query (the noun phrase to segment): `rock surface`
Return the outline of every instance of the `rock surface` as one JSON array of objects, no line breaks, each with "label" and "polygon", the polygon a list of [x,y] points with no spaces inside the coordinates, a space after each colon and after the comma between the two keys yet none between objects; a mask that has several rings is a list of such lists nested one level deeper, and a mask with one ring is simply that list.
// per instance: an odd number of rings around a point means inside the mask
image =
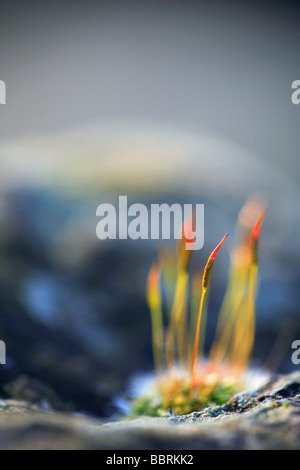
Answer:
[{"label": "rock surface", "polygon": [[238,394],[223,406],[215,406],[184,416],[172,416],[165,418],[145,418],[106,422],[86,416],[57,412],[19,401],[7,400],[0,400],[0,449],[74,449],[137,450],[141,449],[156,450],[233,449],[300,449],[300,372],[288,375],[275,377],[257,391]]}]

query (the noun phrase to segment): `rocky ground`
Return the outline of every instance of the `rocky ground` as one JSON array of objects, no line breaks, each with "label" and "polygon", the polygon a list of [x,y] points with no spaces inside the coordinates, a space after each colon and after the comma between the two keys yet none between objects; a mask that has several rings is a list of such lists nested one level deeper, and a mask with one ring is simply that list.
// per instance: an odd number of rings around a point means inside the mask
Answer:
[{"label": "rocky ground", "polygon": [[4,400],[0,401],[0,449],[95,449],[118,450],[124,449],[173,450],[216,449],[300,449],[300,372],[285,376],[277,376],[257,391],[237,395],[224,405],[211,407],[185,416],[172,416],[165,418],[145,418],[107,422],[81,415],[63,413],[40,407],[22,401]]}]

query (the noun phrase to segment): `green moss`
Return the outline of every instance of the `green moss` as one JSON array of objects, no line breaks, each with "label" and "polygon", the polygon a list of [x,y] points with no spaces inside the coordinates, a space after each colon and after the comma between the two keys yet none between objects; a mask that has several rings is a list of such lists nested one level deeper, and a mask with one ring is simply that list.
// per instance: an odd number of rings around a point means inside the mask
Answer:
[{"label": "green moss", "polygon": [[276,402],[274,402],[270,404],[269,408],[272,409],[280,407],[278,406],[280,405]]},{"label": "green moss", "polygon": [[225,403],[238,391],[237,388],[231,385],[225,385],[221,383],[218,383],[207,392],[207,388],[199,389],[194,392],[191,397],[188,391],[188,389],[185,384],[172,393],[164,393],[164,390],[158,389],[151,395],[139,397],[133,402],[131,412],[132,416],[138,416],[142,415],[147,416],[165,416],[171,413],[182,415],[190,413],[194,411],[198,411],[209,405],[221,405]]}]

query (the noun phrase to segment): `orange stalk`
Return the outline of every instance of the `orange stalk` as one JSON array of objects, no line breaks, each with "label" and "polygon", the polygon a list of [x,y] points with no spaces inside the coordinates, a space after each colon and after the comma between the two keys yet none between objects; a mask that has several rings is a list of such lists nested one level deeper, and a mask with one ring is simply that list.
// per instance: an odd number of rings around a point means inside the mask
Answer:
[{"label": "orange stalk", "polygon": [[194,386],[195,382],[196,376],[195,372],[198,352],[199,334],[200,330],[200,325],[203,307],[204,300],[206,291],[209,285],[212,270],[216,255],[220,248],[223,243],[229,234],[227,233],[213,251],[209,257],[205,267],[202,279],[202,292],[200,302],[196,331],[194,345],[192,362],[191,369],[190,392],[191,392]]}]

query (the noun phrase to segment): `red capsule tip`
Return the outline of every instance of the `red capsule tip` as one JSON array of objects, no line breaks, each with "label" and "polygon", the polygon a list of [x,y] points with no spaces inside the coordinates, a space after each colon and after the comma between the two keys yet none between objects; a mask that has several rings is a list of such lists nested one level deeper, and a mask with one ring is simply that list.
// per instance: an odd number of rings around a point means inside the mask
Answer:
[{"label": "red capsule tip", "polygon": [[259,216],[254,226],[251,234],[251,238],[256,240],[259,238],[263,222],[265,215],[265,211],[262,211]]},{"label": "red capsule tip", "polygon": [[152,264],[148,277],[148,287],[151,291],[152,290],[156,289],[159,285],[161,270],[157,262]]},{"label": "red capsule tip", "polygon": [[220,242],[217,246],[213,251],[210,256],[211,259],[215,259],[217,253],[223,243],[227,237],[228,237],[229,233],[227,233]]}]

